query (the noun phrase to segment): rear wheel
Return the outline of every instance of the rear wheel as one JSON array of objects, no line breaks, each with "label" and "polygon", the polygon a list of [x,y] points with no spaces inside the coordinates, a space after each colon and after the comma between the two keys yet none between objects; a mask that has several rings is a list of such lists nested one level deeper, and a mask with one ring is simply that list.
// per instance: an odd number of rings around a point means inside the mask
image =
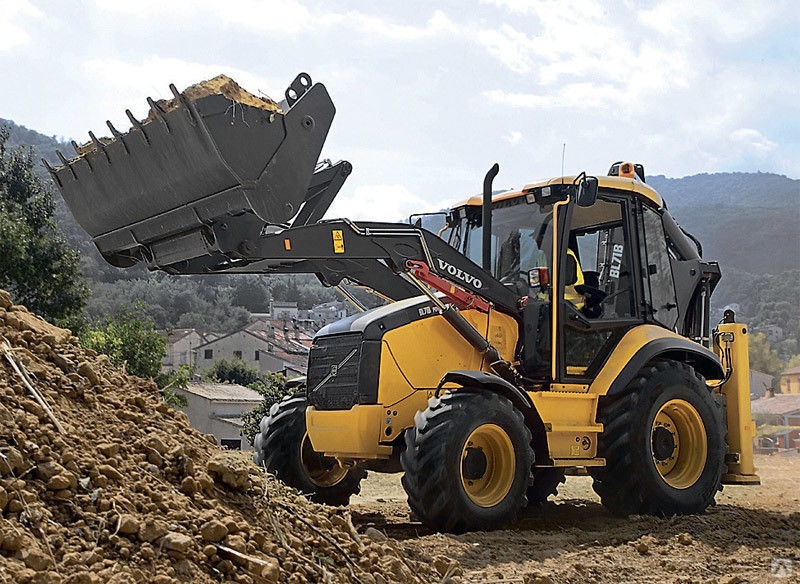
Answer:
[{"label": "rear wheel", "polygon": [[254,442],[255,451],[254,458],[256,464],[263,465],[280,480],[286,484],[300,491],[313,501],[336,506],[348,504],[351,495],[360,493],[360,481],[367,475],[365,470],[358,468],[342,468],[335,459],[324,456],[313,449],[306,430],[305,410],[308,404],[304,396],[290,396],[273,405],[268,416],[263,418],[260,427],[260,433],[256,435]]},{"label": "rear wheel", "polygon": [[406,447],[401,456],[404,473],[402,481],[412,510],[430,529],[458,533],[467,531],[496,529],[516,518],[519,511],[526,503],[526,491],[530,483],[533,458],[531,435],[521,413],[506,399],[496,394],[459,391],[429,400],[428,409],[415,415],[415,427],[406,430]]},{"label": "rear wheel", "polygon": [[720,490],[726,447],[721,405],[692,367],[678,362],[659,361],[645,368],[620,395],[602,397],[598,418],[605,426],[598,443],[598,455],[606,459],[606,467],[590,470],[594,480],[593,486],[606,507],[616,514],[646,513],[665,516],[701,512],[714,502],[715,493]]}]

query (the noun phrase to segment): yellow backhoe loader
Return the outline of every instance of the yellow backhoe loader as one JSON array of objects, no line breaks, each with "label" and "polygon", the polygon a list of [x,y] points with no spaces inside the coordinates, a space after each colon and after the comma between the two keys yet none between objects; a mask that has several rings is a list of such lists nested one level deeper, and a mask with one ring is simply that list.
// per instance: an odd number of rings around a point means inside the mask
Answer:
[{"label": "yellow backhoe loader", "polygon": [[658,193],[647,185],[641,164],[614,163],[607,176],[567,176],[492,195],[496,164],[485,177],[483,194],[452,207],[438,236],[416,223],[357,222],[322,218],[352,168],[348,162],[316,163],[336,109],[325,88],[301,73],[275,107],[252,106],[220,93],[201,95],[176,91],[168,107],[149,99],[152,114],[123,134],[109,124],[113,137],[76,148],[77,156],[50,170],[72,212],[109,263],[124,267],[139,263],[173,274],[314,273],[326,287],[349,282],[369,287],[393,302],[326,326],[313,339],[306,380],[297,394],[274,405],[255,439],[255,460],[282,480],[320,502],[345,505],[368,471],[401,472],[411,509],[431,529],[454,532],[500,528],[525,508],[553,495],[569,469],[588,469],[604,505],[614,513],[668,515],[703,512],[724,484],[755,484],[749,392],[748,329],[729,312],[712,329],[708,301],[721,275],[717,263],[703,259],[701,244],[676,223]]}]

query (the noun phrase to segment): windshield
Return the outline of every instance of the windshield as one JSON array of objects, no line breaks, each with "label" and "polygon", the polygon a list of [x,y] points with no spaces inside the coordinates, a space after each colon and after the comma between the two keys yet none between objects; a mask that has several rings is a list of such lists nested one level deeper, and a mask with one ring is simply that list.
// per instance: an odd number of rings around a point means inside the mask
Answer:
[{"label": "windshield", "polygon": [[[528,290],[528,271],[537,267],[550,267],[552,251],[552,224],[553,208],[551,204],[543,205],[528,202],[524,197],[497,203],[493,206],[492,222],[492,273],[499,280],[521,290]],[[482,234],[480,209],[464,219],[461,251],[471,260],[478,265],[482,265]]]}]

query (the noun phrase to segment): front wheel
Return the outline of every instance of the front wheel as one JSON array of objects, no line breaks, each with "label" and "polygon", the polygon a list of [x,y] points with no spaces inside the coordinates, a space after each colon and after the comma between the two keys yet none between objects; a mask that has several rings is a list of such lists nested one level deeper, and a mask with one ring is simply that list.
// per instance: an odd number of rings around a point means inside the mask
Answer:
[{"label": "front wheel", "polygon": [[720,404],[693,368],[685,364],[671,361],[659,361],[645,368],[620,395],[601,397],[598,419],[605,426],[598,442],[598,455],[606,459],[606,467],[589,470],[594,479],[593,488],[600,495],[603,505],[616,514],[650,514],[666,516],[701,512],[714,502],[715,494],[720,490],[726,450],[725,431]]},{"label": "front wheel", "polygon": [[515,519],[526,502],[526,491],[532,479],[531,470],[533,462],[532,438],[521,412],[506,399],[496,394],[458,391],[437,398],[431,398],[427,409],[415,415],[415,427],[405,430],[406,447],[400,458],[404,473],[402,481],[412,511],[430,528],[437,531],[460,533],[467,531],[496,529]]},{"label": "front wheel", "polygon": [[307,402],[305,396],[290,396],[273,405],[268,416],[263,417],[260,426],[260,433],[256,435],[254,442],[254,460],[259,466],[263,465],[281,481],[301,492],[313,501],[336,506],[348,504],[351,495],[360,493],[360,482],[367,474],[362,468],[342,468],[336,460],[314,451],[307,433],[305,413]]}]

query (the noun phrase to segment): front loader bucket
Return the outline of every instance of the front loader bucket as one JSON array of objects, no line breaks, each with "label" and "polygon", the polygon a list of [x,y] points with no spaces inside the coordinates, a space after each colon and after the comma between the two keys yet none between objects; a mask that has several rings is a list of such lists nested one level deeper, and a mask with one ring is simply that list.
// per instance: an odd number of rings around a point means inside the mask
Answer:
[{"label": "front loader bucket", "polygon": [[265,224],[283,224],[298,214],[336,110],[323,84],[312,85],[309,76],[301,73],[287,90],[285,101],[271,110],[243,103],[219,93],[194,98],[169,86],[175,98],[172,108],[163,107],[148,98],[151,112],[147,120],[140,122],[127,112],[133,127],[126,133],[120,133],[108,122],[112,138],[97,140],[92,132],[90,144],[75,148],[78,155],[69,161],[58,152],[63,166],[48,168],[77,222],[87,231],[104,257],[112,264],[125,268],[140,260],[152,265],[165,265],[207,254],[214,249],[213,224],[226,220],[235,227],[235,217],[252,213]]}]

